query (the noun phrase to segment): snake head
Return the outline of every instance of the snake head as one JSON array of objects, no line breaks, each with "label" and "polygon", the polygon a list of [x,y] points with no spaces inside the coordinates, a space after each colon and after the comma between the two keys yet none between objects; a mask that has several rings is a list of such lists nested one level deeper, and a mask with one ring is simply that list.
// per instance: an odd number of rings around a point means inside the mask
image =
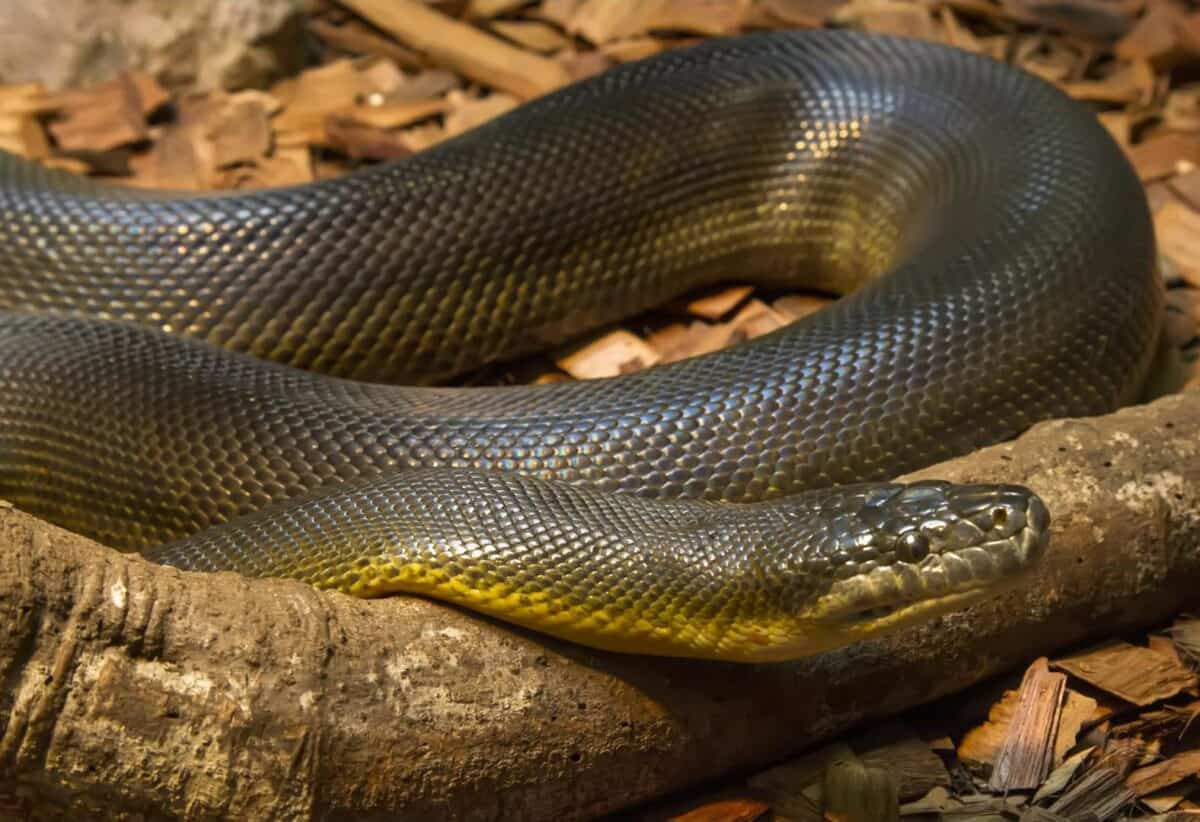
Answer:
[{"label": "snake head", "polygon": [[1049,512],[1039,498],[1026,488],[1013,485],[957,485],[933,480],[906,484],[876,484],[832,489],[822,506],[826,514],[817,532],[808,534],[810,549],[797,559],[794,572],[828,580],[823,589],[809,594],[802,621],[807,627],[793,641],[810,653],[873,637],[958,609],[1006,588],[1042,556],[1048,541]]}]

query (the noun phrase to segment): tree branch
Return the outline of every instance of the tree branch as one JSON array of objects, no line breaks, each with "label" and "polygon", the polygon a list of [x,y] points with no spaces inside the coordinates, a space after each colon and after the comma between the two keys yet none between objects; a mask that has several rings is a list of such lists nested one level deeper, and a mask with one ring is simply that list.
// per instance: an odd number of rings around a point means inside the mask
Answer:
[{"label": "tree branch", "polygon": [[262,818],[333,817],[580,818],[609,811],[736,769],[766,764],[862,721],[930,700],[1085,637],[1163,620],[1198,599],[1200,588],[1200,441],[1179,434],[1200,430],[1200,392],[1191,392],[1102,418],[1042,424],[1017,441],[923,471],[921,477],[1026,483],[1043,496],[1054,516],[1052,546],[1038,573],[1014,592],[911,632],[793,664],[754,667],[604,654],[522,633],[446,606],[411,598],[365,601],[315,591],[295,582],[183,573],[114,552],[10,509],[0,512],[0,660],[0,785],[0,810],[96,812],[117,818],[166,816]]}]

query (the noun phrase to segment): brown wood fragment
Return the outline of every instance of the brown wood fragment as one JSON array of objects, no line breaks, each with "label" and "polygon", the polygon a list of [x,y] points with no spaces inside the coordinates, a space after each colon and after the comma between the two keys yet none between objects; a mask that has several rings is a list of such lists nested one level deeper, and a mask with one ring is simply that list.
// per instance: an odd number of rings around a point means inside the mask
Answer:
[{"label": "brown wood fragment", "polygon": [[1150,649],[1115,640],[1054,662],[1054,666],[1134,705],[1145,706],[1172,696],[1196,684],[1196,675],[1177,662]]},{"label": "brown wood fragment", "polygon": [[776,330],[788,324],[789,319],[775,311],[768,305],[756,299],[752,299],[744,305],[730,322],[735,338],[740,339],[751,339]]},{"label": "brown wood fragment", "polygon": [[[1003,694],[1002,698],[990,707],[987,720],[965,733],[957,749],[958,758],[969,766],[978,769],[994,763],[1009,732],[1019,701],[1019,691],[1009,690]],[[1078,692],[1066,689],[1054,750],[1054,763],[1060,763],[1076,740],[1081,724],[1096,721],[1099,707],[1097,701]]]},{"label": "brown wood fragment", "polygon": [[722,319],[745,301],[753,291],[753,286],[740,285],[724,288],[689,300],[684,307],[688,314],[712,321]]},{"label": "brown wood fragment", "polygon": [[1046,658],[1039,658],[1027,670],[1018,693],[1018,699],[1013,718],[995,760],[989,786],[995,791],[1005,791],[1037,788],[1051,771],[1059,717],[1064,696],[1066,676],[1050,672]]},{"label": "brown wood fragment", "polygon": [[1141,797],[1179,782],[1200,772],[1200,750],[1189,750],[1177,754],[1163,761],[1135,770],[1126,778],[1125,783],[1135,795]]},{"label": "brown wood fragment", "polygon": [[353,61],[342,59],[305,71],[291,84],[279,84],[272,90],[284,102],[284,110],[273,120],[278,139],[282,145],[321,145],[325,139],[325,121],[332,114],[345,111],[374,90],[369,81],[355,69]]},{"label": "brown wood fragment", "polygon": [[210,117],[203,134],[212,144],[214,164],[219,168],[241,163],[254,161],[268,153],[272,145],[273,132],[266,111],[257,100],[245,100],[240,102],[232,102],[222,107]]},{"label": "brown wood fragment", "polygon": [[831,764],[826,771],[822,787],[823,805],[827,818],[849,822],[899,822],[899,805],[895,776],[886,769],[870,766],[860,761],[840,761]]},{"label": "brown wood fragment", "polygon": [[1200,210],[1200,167],[1191,171],[1170,178],[1164,183],[1174,195],[1184,201],[1194,210]]},{"label": "brown wood fragment", "polygon": [[1185,134],[1169,133],[1149,139],[1130,148],[1128,154],[1141,180],[1145,182],[1168,177],[1179,172],[1183,163],[1191,164],[1189,169],[1186,165],[1182,171],[1200,166],[1200,136]]},{"label": "brown wood fragment", "polygon": [[1150,3],[1146,12],[1126,35],[1115,44],[1114,51],[1118,58],[1128,61],[1144,60],[1150,63],[1156,71],[1163,71],[1195,55],[1187,36],[1185,28],[1185,14],[1182,8],[1171,3]]},{"label": "brown wood fragment", "polygon": [[487,19],[520,9],[525,6],[530,5],[531,0],[469,0],[463,12],[463,16],[468,19]]},{"label": "brown wood fragment", "polygon": [[460,91],[452,91],[446,98],[450,109],[444,120],[444,129],[447,136],[452,136],[465,132],[517,107],[521,101],[511,95],[500,93],[494,93],[482,98],[471,97]]},{"label": "brown wood fragment", "polygon": [[816,28],[832,17],[837,10],[845,4],[847,0],[758,0],[747,17],[747,23],[752,19],[754,23],[766,26],[805,28]]},{"label": "brown wood fragment", "polygon": [[1136,798],[1123,781],[1123,770],[1119,765],[1109,764],[1097,764],[1048,807],[1050,811],[1073,818],[1086,818],[1089,813],[1100,819],[1111,819]]},{"label": "brown wood fragment", "polygon": [[664,0],[585,0],[571,15],[565,26],[568,32],[576,34],[597,45],[617,39],[630,37],[645,33],[648,29],[648,18]]},{"label": "brown wood fragment", "polygon": [[1187,797],[1195,792],[1200,784],[1195,777],[1189,777],[1177,783],[1150,794],[1140,797],[1140,801],[1156,813],[1163,814],[1180,805]]},{"label": "brown wood fragment", "polygon": [[148,136],[139,88],[128,75],[123,75],[108,83],[89,89],[60,96],[57,101],[60,117],[49,124],[49,130],[58,146],[64,151],[81,152],[102,152],[143,141]]},{"label": "brown wood fragment", "polygon": [[675,322],[658,329],[645,337],[645,341],[661,355],[673,350],[680,346],[688,337],[688,326],[680,322]]},{"label": "brown wood fragment", "polygon": [[535,97],[569,82],[571,78],[560,64],[513,46],[470,25],[453,19],[415,0],[341,0],[344,4],[439,64],[453,68],[476,81],[523,99]]},{"label": "brown wood fragment", "polygon": [[1174,89],[1168,95],[1164,104],[1162,114],[1164,126],[1169,130],[1188,132],[1200,132],[1200,84],[1192,84]]},{"label": "brown wood fragment", "polygon": [[626,330],[615,330],[579,347],[574,348],[564,355],[555,359],[555,364],[565,372],[577,379],[591,379],[616,376],[644,369],[659,362],[661,356],[640,338]]},{"label": "brown wood fragment", "polygon": [[412,102],[383,103],[376,105],[357,105],[341,113],[341,117],[358,124],[379,129],[390,129],[411,125],[446,112],[450,107],[449,101],[443,98],[437,98]]},{"label": "brown wood fragment", "polygon": [[733,328],[727,324],[711,325],[702,321],[695,321],[687,327],[685,336],[681,337],[676,345],[661,354],[661,362],[671,362],[716,351],[728,344],[733,334]]},{"label": "brown wood fragment", "polygon": [[439,69],[431,69],[407,77],[402,85],[384,97],[383,103],[412,103],[423,102],[438,97],[462,86],[462,81],[459,76],[451,72]]},{"label": "brown wood fragment", "polygon": [[812,800],[819,800],[821,793],[821,784],[825,771],[836,762],[853,761],[857,758],[852,748],[844,741],[838,741],[756,774],[747,780],[748,786],[765,791],[777,797],[802,795]]},{"label": "brown wood fragment", "polygon": [[217,165],[212,143],[204,137],[202,129],[195,127],[178,127],[168,129],[156,140],[148,153],[133,157],[130,162],[135,175],[124,182],[141,187],[189,191],[213,188],[217,173]]},{"label": "brown wood fragment", "polygon": [[399,66],[410,69],[420,69],[428,65],[428,61],[420,54],[376,33],[362,23],[353,20],[337,25],[318,18],[314,18],[309,21],[309,27],[317,37],[334,47],[343,51],[358,55],[383,57],[392,61]]},{"label": "brown wood fragment", "polygon": [[1177,619],[1168,630],[1168,632],[1180,653],[1194,664],[1200,663],[1200,619],[1190,616],[1184,616]]},{"label": "brown wood fragment", "polygon": [[49,94],[41,82],[29,82],[16,84],[0,84],[0,112],[8,114],[42,114],[51,112],[57,107],[56,96]]},{"label": "brown wood fragment", "polygon": [[855,23],[872,32],[901,36],[940,42],[942,38],[929,7],[899,0],[855,0],[836,11],[834,19],[840,23]]},{"label": "brown wood fragment", "polygon": [[605,56],[617,62],[630,62],[646,58],[664,50],[665,44],[659,39],[648,36],[641,36],[604,43],[599,48],[599,52]]},{"label": "brown wood fragment", "polygon": [[1154,216],[1155,229],[1161,252],[1173,262],[1180,276],[1194,287],[1200,287],[1200,213],[1180,203],[1169,202],[1162,206]]},{"label": "brown wood fragment", "polygon": [[878,768],[888,771],[894,778],[897,794],[902,803],[927,795],[935,787],[949,787],[951,783],[950,776],[942,760],[930,747],[902,722],[894,721],[867,732],[862,740],[855,740],[854,745],[858,758],[865,766]]},{"label": "brown wood fragment", "polygon": [[579,52],[572,49],[559,54],[555,58],[569,74],[574,81],[596,75],[614,66],[614,61],[601,50]]},{"label": "brown wood fragment", "polygon": [[348,117],[334,115],[325,120],[322,143],[354,159],[368,159],[381,160],[405,157],[412,153],[410,146],[402,133],[364,124]]},{"label": "brown wood fragment", "polygon": [[770,809],[769,803],[752,797],[740,797],[710,801],[686,811],[668,817],[669,822],[754,822],[764,816]]},{"label": "brown wood fragment", "polygon": [[[227,169],[219,173],[216,178],[216,188],[249,189],[295,185],[309,182],[316,178],[309,149],[302,147],[278,148],[269,156],[257,158],[252,164]],[[339,175],[345,171],[339,170]]]},{"label": "brown wood fragment", "polygon": [[569,46],[572,41],[556,28],[544,22],[533,20],[495,20],[488,25],[490,29],[504,38],[528,50],[541,54],[549,54]]},{"label": "brown wood fragment", "polygon": [[1071,781],[1080,768],[1086,763],[1096,749],[1095,747],[1088,747],[1077,752],[1063,761],[1052,771],[1033,796],[1031,802],[1038,803],[1058,795]]},{"label": "brown wood fragment", "polygon": [[644,4],[649,7],[644,23],[648,31],[681,31],[709,37],[725,36],[736,33],[740,28],[750,7],[750,0],[659,0]]},{"label": "brown wood fragment", "polygon": [[817,312],[833,302],[833,298],[806,294],[784,295],[772,302],[772,307],[776,312],[793,321]]},{"label": "brown wood fragment", "polygon": [[50,143],[41,125],[33,114],[16,114],[0,113],[0,149],[32,159],[40,159],[48,157],[51,152]]}]

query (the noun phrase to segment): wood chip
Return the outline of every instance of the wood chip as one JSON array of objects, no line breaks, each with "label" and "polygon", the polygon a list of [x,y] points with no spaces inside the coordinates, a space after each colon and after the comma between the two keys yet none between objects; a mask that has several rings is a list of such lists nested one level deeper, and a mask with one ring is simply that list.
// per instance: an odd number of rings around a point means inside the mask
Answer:
[{"label": "wood chip", "polygon": [[217,165],[212,143],[205,137],[201,128],[196,126],[167,129],[155,142],[147,154],[134,157],[131,162],[135,175],[126,182],[141,187],[189,191],[213,188],[217,177]]},{"label": "wood chip", "polygon": [[506,13],[515,11],[530,4],[530,0],[469,0],[464,11],[464,16],[468,19],[489,19]]},{"label": "wood chip", "polygon": [[461,92],[455,91],[446,96],[451,110],[445,117],[444,128],[447,136],[453,136],[470,130],[517,107],[521,101],[510,95],[495,93],[482,98],[472,98]]},{"label": "wood chip", "polygon": [[1177,754],[1165,760],[1134,771],[1126,778],[1125,783],[1136,796],[1144,796],[1181,781],[1200,772],[1200,750],[1189,750]]},{"label": "wood chip", "polygon": [[366,159],[383,160],[404,157],[413,153],[408,142],[402,133],[367,125],[344,116],[332,116],[324,123],[324,138],[320,141],[353,159]]},{"label": "wood chip", "polygon": [[385,57],[392,61],[397,65],[409,69],[421,69],[429,63],[422,55],[374,32],[368,27],[357,21],[350,21],[337,25],[317,18],[309,21],[309,26],[316,36],[333,46],[346,52],[359,55]]},{"label": "wood chip", "polygon": [[685,304],[685,311],[694,316],[711,321],[715,321],[723,318],[743,303],[753,292],[753,286],[740,285],[729,287],[692,299]]},{"label": "wood chip", "polygon": [[1096,750],[1094,746],[1090,746],[1072,755],[1056,767],[1038,789],[1031,801],[1037,803],[1058,795],[1071,781],[1080,768],[1085,764],[1092,753]]},{"label": "wood chip", "polygon": [[544,22],[533,20],[497,20],[490,23],[489,28],[504,38],[528,50],[541,54],[547,54],[569,47],[572,41],[556,28]]},{"label": "wood chip", "polygon": [[[1196,684],[1196,675],[1178,663],[1148,648],[1136,646],[1119,640],[1109,642],[1075,655],[1055,661],[1053,665],[1101,689],[1135,705],[1144,706],[1172,696]],[[1199,221],[1200,215],[1192,215]]]},{"label": "wood chip", "polygon": [[565,26],[568,32],[576,34],[597,45],[617,39],[644,34],[648,29],[648,18],[664,0],[585,0],[568,19]]},{"label": "wood chip", "polygon": [[272,145],[273,132],[266,111],[258,101],[250,99],[237,102],[231,102],[215,111],[204,129],[204,136],[212,143],[213,161],[218,168],[255,161],[269,152]]},{"label": "wood chip", "polygon": [[746,780],[749,786],[767,791],[775,795],[806,795],[810,797],[819,797],[821,783],[825,772],[834,762],[853,761],[857,758],[852,748],[842,740],[822,747],[789,761],[759,773]]},{"label": "wood chip", "polygon": [[1186,132],[1200,132],[1200,84],[1192,84],[1174,89],[1168,95],[1164,104],[1162,114],[1164,126],[1170,130]]},{"label": "wood chip", "polygon": [[1180,276],[1193,287],[1200,287],[1200,213],[1180,203],[1170,202],[1161,207],[1154,217],[1155,229],[1161,252],[1172,261]]},{"label": "wood chip", "polygon": [[733,328],[727,324],[713,325],[697,320],[687,327],[686,332],[674,346],[661,353],[661,362],[672,362],[713,352],[727,346],[733,335]]},{"label": "wood chip", "polygon": [[1125,786],[1121,769],[1110,765],[1102,764],[1094,767],[1066,791],[1049,807],[1050,811],[1073,818],[1088,818],[1087,814],[1093,814],[1095,818],[1105,820],[1114,818],[1118,812],[1130,804],[1135,798],[1132,791]]},{"label": "wood chip", "polygon": [[555,359],[555,364],[565,372],[578,380],[617,376],[641,370],[657,363],[661,359],[659,354],[636,335],[624,330],[616,330],[580,347],[575,348],[565,355]]},{"label": "wood chip", "polygon": [[865,735],[863,742],[855,741],[854,746],[860,761],[866,766],[888,770],[894,778],[899,801],[906,802],[924,796],[935,787],[950,787],[951,779],[941,758],[931,748],[901,721],[892,721]]},{"label": "wood chip", "polygon": [[643,4],[648,7],[644,23],[648,31],[681,31],[708,37],[724,36],[735,33],[740,29],[750,7],[750,0],[658,0]]},{"label": "wood chip", "polygon": [[[1191,777],[1153,793],[1141,797],[1140,801],[1156,813],[1163,814],[1180,805],[1187,797],[1195,792],[1200,783],[1195,777]],[[1194,816],[1191,822],[1195,822]]]},{"label": "wood chip", "polygon": [[705,803],[685,812],[668,817],[669,822],[754,822],[764,816],[770,809],[770,804],[760,799],[745,797],[744,798],[722,799]]},{"label": "wood chip", "polygon": [[533,98],[570,82],[570,75],[559,63],[522,50],[467,24],[453,19],[415,0],[341,0],[344,4],[439,64],[450,67],[483,84],[504,91],[521,99]]},{"label": "wood chip", "polygon": [[775,25],[781,27],[808,28],[816,28],[832,17],[837,10],[846,4],[847,0],[760,0],[752,8],[752,12],[758,15],[755,21],[763,25]]},{"label": "wood chip", "polygon": [[665,44],[659,39],[648,36],[644,36],[609,42],[601,45],[598,52],[617,62],[631,62],[649,57],[664,50]]},{"label": "wood chip", "polygon": [[1036,789],[1048,775],[1051,770],[1059,717],[1065,693],[1066,675],[1050,672],[1047,659],[1041,657],[1027,669],[1018,693],[1018,700],[1012,720],[996,758],[989,784],[993,790],[1004,792],[1011,790]]},{"label": "wood chip", "polygon": [[41,159],[51,156],[51,147],[45,132],[36,117],[31,114],[5,114],[0,114],[0,149],[31,159]]},{"label": "wood chip", "polygon": [[[956,754],[964,763],[977,769],[994,764],[1009,732],[1019,701],[1019,691],[1009,690],[1003,694],[1002,698],[991,706],[987,721],[965,733]],[[1067,688],[1061,711],[1058,729],[1055,736],[1054,763],[1059,764],[1076,741],[1079,730],[1083,724],[1097,721],[1100,707],[1095,699]]]},{"label": "wood chip", "polygon": [[746,304],[730,322],[735,340],[751,339],[774,331],[788,324],[789,319],[775,311],[769,306],[762,302],[755,299]]},{"label": "wood chip", "polygon": [[1193,55],[1186,38],[1184,27],[1185,15],[1181,8],[1169,3],[1155,3],[1148,6],[1147,11],[1137,22],[1130,31],[1115,44],[1114,51],[1117,57],[1127,61],[1146,60],[1158,71],[1166,70]]},{"label": "wood chip", "polygon": [[776,312],[793,321],[817,312],[826,307],[834,301],[832,298],[814,295],[796,294],[783,296],[773,301],[772,306]]},{"label": "wood chip", "polygon": [[850,4],[839,9],[834,18],[840,23],[850,23],[859,25],[872,32],[940,42],[942,38],[929,7],[899,0],[855,0]]},{"label": "wood chip", "polygon": [[285,109],[273,121],[282,142],[289,143],[287,133],[301,136],[302,144],[319,144],[323,142],[325,121],[331,115],[351,108],[362,98],[374,90],[369,81],[356,70],[352,61],[343,59],[303,72],[295,83],[287,87],[276,86],[275,93],[283,99]]},{"label": "wood chip", "polygon": [[1180,172],[1185,172],[1200,166],[1200,136],[1185,134],[1165,134],[1145,141],[1129,149],[1128,153],[1140,179],[1144,182],[1165,178]]},{"label": "wood chip", "polygon": [[437,98],[411,102],[385,103],[375,105],[357,105],[342,113],[341,116],[355,123],[380,129],[390,129],[411,125],[446,112],[450,107],[449,101],[443,98]]},{"label": "wood chip", "polygon": [[59,147],[68,152],[102,152],[143,141],[148,137],[142,100],[138,85],[127,73],[110,82],[86,91],[72,92],[59,98],[60,119],[50,123],[49,129]]}]

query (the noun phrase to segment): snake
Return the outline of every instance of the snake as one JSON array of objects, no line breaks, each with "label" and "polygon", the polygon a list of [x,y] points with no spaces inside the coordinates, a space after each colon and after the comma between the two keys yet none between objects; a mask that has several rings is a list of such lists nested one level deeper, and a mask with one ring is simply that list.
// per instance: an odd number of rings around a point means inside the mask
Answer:
[{"label": "snake", "polygon": [[[843,28],[745,33],[671,50],[571,83],[420,153],[302,185],[200,194],[116,185],[0,154],[0,496],[35,516],[176,570],[290,578],[352,596],[406,594],[446,601],[510,625],[607,651],[751,662],[797,659],[928,621],[1002,591],[1036,567],[1049,541],[1050,513],[1025,485],[894,480],[906,473],[1015,437],[1040,420],[1101,414],[1137,400],[1159,336],[1164,301],[1147,198],[1124,152],[1086,106],[1021,68],[952,46]],[[828,292],[840,298],[810,316],[721,350],[612,377],[525,385],[463,385],[463,375],[602,330],[698,289],[727,283]]]}]

